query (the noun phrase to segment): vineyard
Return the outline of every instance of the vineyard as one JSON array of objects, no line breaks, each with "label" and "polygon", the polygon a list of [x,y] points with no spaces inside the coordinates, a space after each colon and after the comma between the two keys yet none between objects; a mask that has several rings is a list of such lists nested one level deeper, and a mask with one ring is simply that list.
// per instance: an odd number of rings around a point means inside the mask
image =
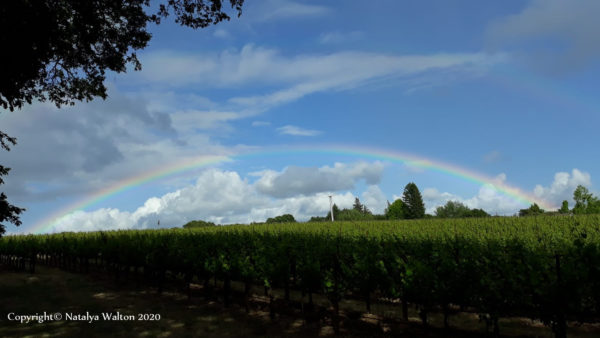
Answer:
[{"label": "vineyard", "polygon": [[155,283],[160,290],[168,276],[180,276],[185,283],[210,283],[218,280],[223,287],[224,300],[227,304],[232,281],[243,284],[247,296],[251,286],[264,286],[266,295],[274,288],[283,290],[283,300],[289,300],[290,291],[302,292],[309,307],[315,294],[326,296],[336,313],[342,299],[361,299],[367,312],[374,301],[387,301],[397,304],[406,320],[409,307],[417,308],[424,325],[433,311],[443,312],[446,323],[456,311],[468,311],[481,314],[498,334],[498,318],[519,316],[537,319],[551,327],[557,336],[566,336],[567,322],[600,323],[600,215],[580,216],[499,217],[480,219],[433,219],[406,221],[349,222],[219,226],[196,229],[140,230],[40,235],[8,236],[0,239],[0,258],[3,264],[34,271],[36,264],[46,264],[84,272],[93,267],[105,269],[118,276],[126,274]]}]

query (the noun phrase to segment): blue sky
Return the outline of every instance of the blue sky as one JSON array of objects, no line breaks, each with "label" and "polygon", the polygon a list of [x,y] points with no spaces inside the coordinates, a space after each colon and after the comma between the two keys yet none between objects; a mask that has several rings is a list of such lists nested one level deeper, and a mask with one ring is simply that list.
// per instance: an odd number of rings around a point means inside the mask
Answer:
[{"label": "blue sky", "polygon": [[[597,154],[600,101],[597,92],[600,69],[600,24],[593,15],[600,10],[598,1],[379,1],[368,4],[357,1],[247,1],[241,17],[199,31],[181,27],[168,20],[151,28],[153,37],[148,48],[139,53],[144,70],[108,76],[109,98],[61,109],[39,102],[14,112],[3,111],[0,115],[0,129],[19,140],[11,152],[2,154],[2,164],[13,168],[3,187],[12,203],[27,208],[21,227],[8,226],[8,232],[30,232],[54,214],[122,181],[186,159],[217,154],[234,160],[192,170],[136,186],[60,219],[46,228],[51,231],[154,227],[159,218],[162,226],[179,226],[194,218],[224,223],[260,221],[287,212],[302,220],[326,214],[330,193],[338,205],[349,208],[356,195],[374,212],[382,212],[387,202],[399,197],[407,182],[415,182],[421,190],[429,213],[451,199],[497,214],[510,215],[527,206],[487,185],[476,184],[455,176],[370,157],[318,153],[317,149],[360,148],[412,154],[494,178],[498,185],[509,185],[558,207],[564,198],[570,201],[574,188],[581,183],[598,195],[594,180],[600,168]],[[299,147],[314,149],[314,153],[284,152]],[[285,153],[267,155],[277,148]],[[235,157],[251,151],[257,155]]]}]

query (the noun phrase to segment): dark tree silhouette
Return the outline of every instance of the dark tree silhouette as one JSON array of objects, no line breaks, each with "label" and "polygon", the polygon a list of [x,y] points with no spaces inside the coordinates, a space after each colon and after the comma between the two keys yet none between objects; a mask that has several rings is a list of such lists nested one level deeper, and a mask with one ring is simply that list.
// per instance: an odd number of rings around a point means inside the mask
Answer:
[{"label": "dark tree silhouette", "polygon": [[[7,198],[4,192],[0,192],[0,238],[5,231],[5,226],[3,222],[7,221],[17,226],[21,225],[21,222],[18,215],[22,213],[25,209],[17,207],[8,203]],[[0,148],[10,152],[9,144],[16,145],[16,139],[11,137],[0,131]],[[8,174],[11,169],[0,165],[0,185],[4,184],[2,177],[3,176]]]},{"label": "dark tree silhouette", "polygon": [[[0,44],[3,50],[0,56],[0,106],[13,110],[37,99],[41,101],[49,100],[59,106],[83,100],[89,101],[96,97],[107,98],[105,83],[106,71],[125,72],[127,64],[132,64],[135,70],[141,70],[141,65],[134,51],[146,48],[151,36],[147,29],[147,23],[159,24],[161,19],[173,12],[176,23],[196,29],[206,27],[230,18],[223,10],[222,0],[163,0],[154,14],[150,14],[150,0],[106,0],[92,1],[70,0],[13,0],[1,2],[0,8]],[[230,5],[240,16],[244,0],[229,0]]]}]

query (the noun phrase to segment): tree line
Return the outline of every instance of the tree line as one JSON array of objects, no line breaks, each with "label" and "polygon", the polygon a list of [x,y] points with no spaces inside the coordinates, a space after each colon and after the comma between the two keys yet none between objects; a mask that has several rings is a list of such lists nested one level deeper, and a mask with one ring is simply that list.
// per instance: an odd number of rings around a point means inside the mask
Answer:
[{"label": "tree line", "polygon": [[[481,217],[492,217],[489,213],[479,208],[472,209],[458,201],[448,201],[445,205],[437,207],[433,215],[425,214],[425,206],[420,192],[416,184],[412,182],[406,185],[402,197],[392,203],[388,202],[383,214],[373,214],[366,205],[362,204],[357,196],[352,208],[340,209],[335,203],[332,208],[334,220],[345,221],[378,220],[417,219],[424,218],[458,218]],[[564,200],[560,208],[556,211],[546,211],[534,203],[528,208],[519,210],[518,216],[522,217],[542,215],[589,214],[600,214],[600,199],[589,192],[587,188],[579,184],[573,193],[574,207],[570,210],[568,201]],[[266,219],[266,224],[281,223],[292,223],[296,221],[290,213]],[[325,222],[331,220],[331,211],[324,217],[317,216],[310,218],[309,222]],[[216,224],[199,221],[192,221],[185,225],[185,228],[212,225]],[[196,224],[193,222],[201,222]]]}]

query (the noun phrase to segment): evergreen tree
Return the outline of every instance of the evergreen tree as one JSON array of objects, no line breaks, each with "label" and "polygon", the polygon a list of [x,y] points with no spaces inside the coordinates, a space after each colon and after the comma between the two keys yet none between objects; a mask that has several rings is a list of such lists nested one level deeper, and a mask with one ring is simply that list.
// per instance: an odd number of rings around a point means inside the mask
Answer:
[{"label": "evergreen tree", "polygon": [[360,201],[358,197],[356,197],[353,205],[353,209],[359,211],[359,212],[363,212],[364,211],[363,206]]},{"label": "evergreen tree", "polygon": [[412,219],[423,218],[425,215],[425,208],[423,200],[419,190],[415,183],[410,182],[405,187],[402,199],[404,204],[404,217],[408,219]]}]

